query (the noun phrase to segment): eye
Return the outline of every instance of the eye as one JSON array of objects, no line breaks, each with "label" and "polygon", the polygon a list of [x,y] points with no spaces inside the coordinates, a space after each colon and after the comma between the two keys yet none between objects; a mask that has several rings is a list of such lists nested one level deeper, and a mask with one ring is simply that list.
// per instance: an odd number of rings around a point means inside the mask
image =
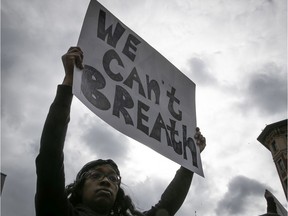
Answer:
[{"label": "eye", "polygon": [[98,180],[103,178],[103,174],[98,172],[96,172],[90,175],[92,176],[89,176],[93,179]]},{"label": "eye", "polygon": [[119,177],[117,175],[113,174],[112,174],[108,176],[109,180],[115,183],[119,181]]}]

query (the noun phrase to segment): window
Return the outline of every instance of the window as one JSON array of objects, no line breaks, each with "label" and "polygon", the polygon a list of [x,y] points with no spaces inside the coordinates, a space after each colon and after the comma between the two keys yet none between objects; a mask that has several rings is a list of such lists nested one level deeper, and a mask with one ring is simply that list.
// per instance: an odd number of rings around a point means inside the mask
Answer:
[{"label": "window", "polygon": [[279,169],[281,172],[281,173],[285,173],[286,172],[286,168],[284,163],[282,159],[280,159],[279,161],[278,159],[278,163],[277,161]]},{"label": "window", "polygon": [[273,152],[276,152],[277,150],[276,142],[274,140],[271,144],[271,145]]}]

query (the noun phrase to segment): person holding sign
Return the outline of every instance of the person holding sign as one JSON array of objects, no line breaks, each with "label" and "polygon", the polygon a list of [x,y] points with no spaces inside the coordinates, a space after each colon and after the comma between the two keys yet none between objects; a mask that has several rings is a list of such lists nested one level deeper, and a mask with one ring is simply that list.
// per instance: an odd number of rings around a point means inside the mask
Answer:
[{"label": "person holding sign", "polygon": [[[73,96],[72,90],[74,66],[83,69],[82,61],[83,59],[83,53],[79,47],[72,47],[62,57],[65,72],[65,76],[62,85],[58,85],[57,94],[50,108],[43,130],[41,138],[40,151],[36,159],[37,185],[35,200],[36,216],[49,216],[53,215],[66,216],[129,216],[133,215],[156,216],[171,216],[175,214],[181,206],[184,201],[189,189],[193,176],[193,172],[181,166],[174,178],[161,196],[161,200],[154,206],[150,210],[143,212],[136,210],[129,196],[125,195],[124,191],[121,187],[121,177],[120,172],[115,162],[111,159],[105,160],[100,159],[92,161],[85,165],[78,173],[74,182],[65,187],[65,179],[63,162],[64,158],[63,148],[67,129],[70,118],[70,109]],[[197,127],[195,137],[196,143],[202,152],[206,145],[205,139],[201,134]]]}]

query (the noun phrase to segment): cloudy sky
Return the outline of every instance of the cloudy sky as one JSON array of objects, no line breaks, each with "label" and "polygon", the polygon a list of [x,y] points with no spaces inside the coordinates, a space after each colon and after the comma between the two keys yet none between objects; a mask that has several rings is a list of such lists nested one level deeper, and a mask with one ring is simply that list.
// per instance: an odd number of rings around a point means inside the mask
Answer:
[{"label": "cloudy sky", "polygon": [[[287,118],[287,65],[286,22],[287,4],[285,0],[180,0],[156,0],[113,1],[101,0],[100,2],[117,17],[196,83],[196,95],[197,123],[207,140],[207,147],[202,154],[202,160],[205,178],[195,175],[186,201],[178,212],[177,216],[192,216],[196,211],[198,216],[244,216],[259,215],[266,212],[266,202],[263,194],[267,187],[286,207],[284,193],[270,152],[258,142],[257,138],[266,125]],[[70,47],[76,45],[89,1],[63,0],[38,1],[34,0],[2,0],[1,14],[1,171],[7,175],[1,199],[1,211],[3,216],[34,216],[34,199],[36,179],[34,162],[38,152],[42,127],[49,107],[55,95],[57,84],[61,83],[64,75],[61,57]],[[118,164],[121,170],[125,190],[131,195],[137,208],[141,210],[148,209],[158,201],[162,193],[180,166],[116,131],[89,111],[78,99],[74,98],[72,107],[71,120],[65,146],[65,167],[67,184],[71,182],[80,168],[87,162],[96,158],[113,158]]]}]

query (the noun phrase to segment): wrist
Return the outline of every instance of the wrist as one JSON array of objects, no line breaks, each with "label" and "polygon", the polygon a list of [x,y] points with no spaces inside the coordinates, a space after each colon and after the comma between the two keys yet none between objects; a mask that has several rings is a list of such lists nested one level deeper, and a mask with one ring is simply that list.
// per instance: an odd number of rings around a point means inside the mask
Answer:
[{"label": "wrist", "polygon": [[65,76],[63,81],[62,84],[63,85],[72,86],[73,84],[73,76]]}]

